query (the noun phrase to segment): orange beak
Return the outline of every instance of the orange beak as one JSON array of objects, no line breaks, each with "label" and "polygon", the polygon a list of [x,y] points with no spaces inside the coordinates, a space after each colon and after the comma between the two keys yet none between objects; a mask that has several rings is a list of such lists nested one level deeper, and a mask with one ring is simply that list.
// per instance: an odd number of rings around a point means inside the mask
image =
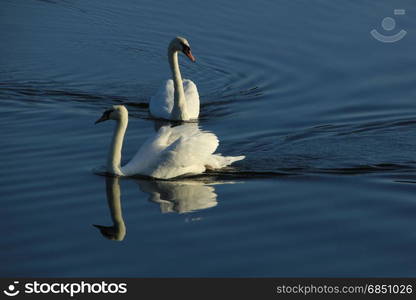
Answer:
[{"label": "orange beak", "polygon": [[190,50],[186,52],[183,53],[193,62],[197,61],[196,60],[194,56],[193,56],[191,51]]}]

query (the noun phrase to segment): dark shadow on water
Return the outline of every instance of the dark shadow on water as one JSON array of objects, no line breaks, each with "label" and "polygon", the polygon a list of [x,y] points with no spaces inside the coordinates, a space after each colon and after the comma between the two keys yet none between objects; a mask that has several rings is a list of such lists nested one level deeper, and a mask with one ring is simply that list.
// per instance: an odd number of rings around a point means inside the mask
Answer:
[{"label": "dark shadow on water", "polygon": [[404,165],[388,163],[380,163],[382,164],[370,165],[364,165],[353,167],[345,168],[323,169],[318,169],[313,173],[336,174],[355,175],[371,173],[394,172],[401,172],[412,171],[416,170],[416,168],[408,165]]},{"label": "dark shadow on water", "polygon": [[[187,181],[192,182],[200,182],[206,184],[212,184],[216,182],[224,182],[238,180],[277,179],[287,177],[315,175],[335,174],[338,175],[358,175],[380,173],[407,173],[416,171],[416,166],[412,166],[413,162],[409,162],[409,164],[398,164],[384,163],[372,165],[362,165],[340,168],[292,168],[282,168],[275,170],[247,170],[242,167],[234,167],[232,166],[217,170],[208,170],[201,174],[181,176],[169,179],[156,179],[151,177],[140,175],[136,175],[125,177],[142,182],[165,182],[167,186],[171,183],[176,184]],[[101,176],[114,176],[106,172],[103,166],[101,169],[95,169],[94,173]]]}]

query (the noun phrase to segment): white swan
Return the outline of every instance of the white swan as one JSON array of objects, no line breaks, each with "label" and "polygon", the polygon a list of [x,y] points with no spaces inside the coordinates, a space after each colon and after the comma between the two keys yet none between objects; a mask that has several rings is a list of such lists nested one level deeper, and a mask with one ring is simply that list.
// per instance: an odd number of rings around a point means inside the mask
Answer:
[{"label": "white swan", "polygon": [[155,178],[166,179],[186,175],[203,173],[207,168],[212,169],[217,169],[222,168],[236,161],[244,159],[244,155],[235,157],[229,156],[226,157],[219,154],[213,154],[218,146],[219,142],[215,134],[201,131],[195,122],[172,127],[170,125],[161,127],[154,137],[149,138],[141,147],[133,158],[125,165],[121,167],[121,153],[124,137],[128,122],[128,111],[123,105],[116,105],[104,112],[100,119],[95,122],[97,123],[111,119],[117,121],[117,125],[113,136],[106,167],[107,172],[113,174],[121,176],[140,175],[150,176]]},{"label": "white swan", "polygon": [[200,103],[198,91],[196,85],[190,80],[186,79],[182,80],[178,62],[178,52],[180,51],[184,53],[191,61],[195,62],[195,59],[191,52],[190,46],[187,40],[182,37],[175,37],[170,43],[168,49],[168,57],[173,79],[168,80],[151,99],[149,107],[151,115],[155,117],[170,120],[181,120],[185,121],[193,119],[198,119],[200,107]]}]

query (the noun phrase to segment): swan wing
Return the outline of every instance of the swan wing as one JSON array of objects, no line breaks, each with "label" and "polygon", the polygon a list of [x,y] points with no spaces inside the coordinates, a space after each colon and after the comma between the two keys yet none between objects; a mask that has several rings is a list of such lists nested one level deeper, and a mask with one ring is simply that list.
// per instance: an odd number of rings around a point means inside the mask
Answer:
[{"label": "swan wing", "polygon": [[160,128],[156,134],[148,138],[142,145],[131,160],[127,164],[122,167],[122,171],[125,176],[140,174],[143,175],[151,176],[151,171],[156,167],[154,167],[158,162],[160,154],[166,147],[169,143],[169,140],[172,133],[170,126],[164,126]]},{"label": "swan wing", "polygon": [[198,174],[204,172],[206,164],[209,161],[212,154],[218,146],[218,139],[215,134],[202,131],[194,124],[187,124],[171,128],[170,136],[166,141],[166,148],[159,153],[158,160],[150,176],[161,178],[172,178],[188,174]]},{"label": "swan wing", "polygon": [[192,81],[188,79],[184,79],[183,82],[185,96],[187,104],[187,110],[188,114],[191,119],[198,119],[200,111],[200,102],[198,90],[196,84]]},{"label": "swan wing", "polygon": [[[152,96],[150,102],[149,106],[150,114],[155,117],[159,118],[168,119],[172,119],[171,115],[173,107],[174,101],[174,84],[172,79],[169,79],[161,86],[154,96]],[[198,119],[199,116],[200,106],[199,94],[195,83],[188,79],[184,79],[183,82],[185,97],[187,105],[186,107],[188,115],[192,119]]]},{"label": "swan wing", "polygon": [[127,176],[131,175],[140,174],[162,179],[168,179],[184,175],[197,174],[203,173],[207,167],[215,169],[224,167],[234,162],[246,158],[243,156],[234,157],[230,156],[225,157],[214,153],[219,144],[217,136],[210,132],[206,132],[199,129],[197,124],[191,123],[174,127],[166,126],[160,128],[156,135],[148,139],[142,146],[136,154],[122,169],[123,174]]},{"label": "swan wing", "polygon": [[169,79],[159,88],[155,95],[151,97],[149,106],[150,114],[155,117],[160,118],[167,119],[171,119],[171,114],[173,106],[174,96],[174,89],[173,80]]},{"label": "swan wing", "polygon": [[195,134],[182,136],[175,141],[166,151],[165,158],[172,170],[179,172],[175,175],[169,173],[171,177],[175,177],[187,174],[197,174],[205,172],[207,168],[212,169],[220,169],[230,165],[235,162],[245,159],[245,156],[223,156],[220,154],[214,154],[219,144],[219,140],[215,134],[208,132],[200,131],[198,128],[198,132],[193,133]]}]

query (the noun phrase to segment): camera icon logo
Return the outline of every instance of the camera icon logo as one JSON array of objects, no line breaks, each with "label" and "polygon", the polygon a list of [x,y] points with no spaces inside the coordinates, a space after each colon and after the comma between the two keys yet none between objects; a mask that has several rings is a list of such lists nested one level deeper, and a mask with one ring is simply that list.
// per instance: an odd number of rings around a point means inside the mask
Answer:
[{"label": "camera icon logo", "polygon": [[15,285],[16,285],[20,282],[18,281],[14,281],[12,285],[11,283],[8,287],[8,289],[3,291],[4,294],[8,296],[13,297],[19,294],[20,292],[21,291],[17,290]]},{"label": "camera icon logo", "polygon": [[[381,33],[380,33],[375,29],[374,29],[369,33],[377,40],[384,43],[393,43],[398,41],[404,38],[407,33],[407,31],[402,29],[397,33],[393,35],[385,35]],[[387,32],[394,30],[396,27],[396,20],[390,17],[385,17],[382,21],[381,25],[383,29]],[[394,11],[394,15],[405,15],[406,12],[405,9],[395,9]]]}]

